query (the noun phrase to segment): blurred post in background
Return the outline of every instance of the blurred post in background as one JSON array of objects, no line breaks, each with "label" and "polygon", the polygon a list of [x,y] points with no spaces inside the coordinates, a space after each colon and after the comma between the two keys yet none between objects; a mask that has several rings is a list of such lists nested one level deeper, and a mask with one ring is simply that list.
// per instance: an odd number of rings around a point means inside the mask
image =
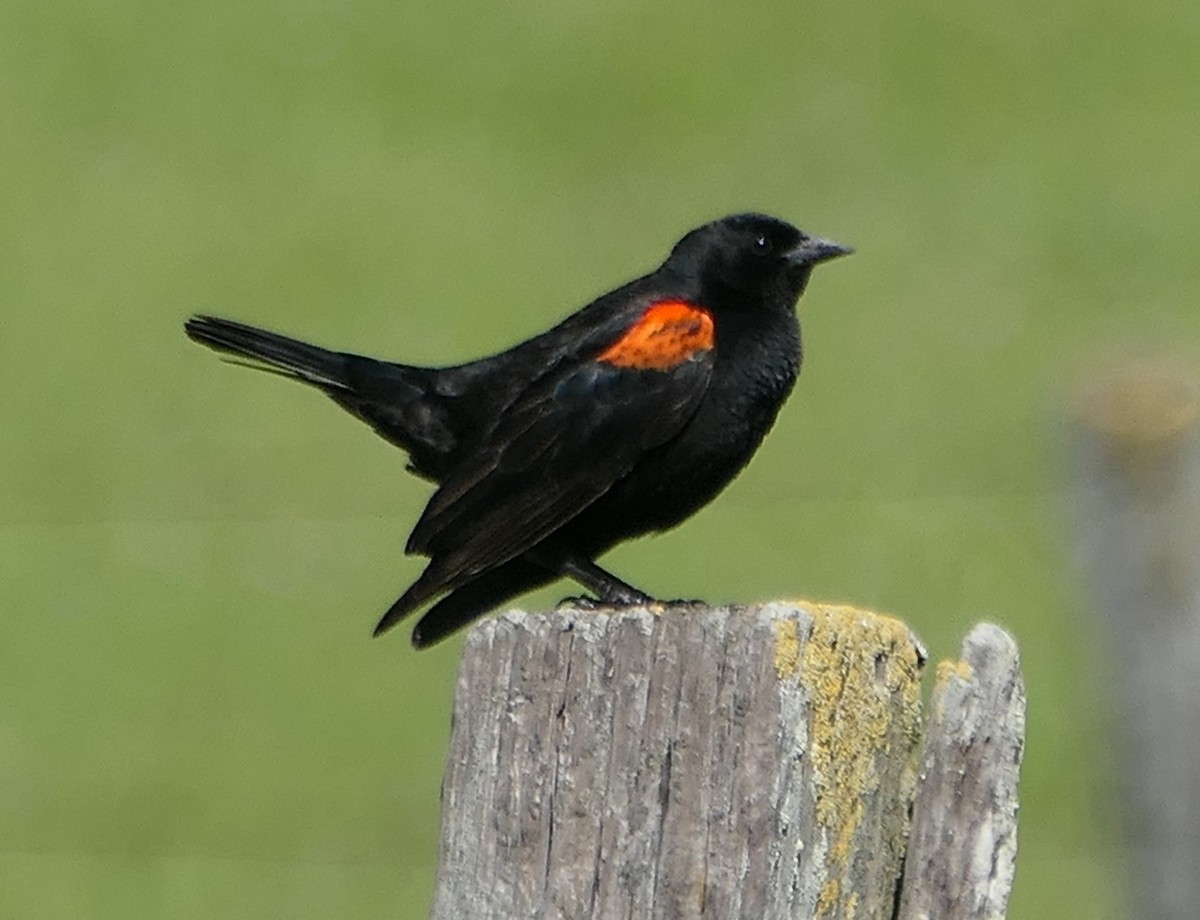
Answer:
[{"label": "blurred post in background", "polygon": [[1073,431],[1080,556],[1107,647],[1116,754],[1133,915],[1150,920],[1183,920],[1196,917],[1200,896],[1200,381],[1194,373],[1165,362],[1130,366],[1097,382],[1084,393],[1077,407]]}]

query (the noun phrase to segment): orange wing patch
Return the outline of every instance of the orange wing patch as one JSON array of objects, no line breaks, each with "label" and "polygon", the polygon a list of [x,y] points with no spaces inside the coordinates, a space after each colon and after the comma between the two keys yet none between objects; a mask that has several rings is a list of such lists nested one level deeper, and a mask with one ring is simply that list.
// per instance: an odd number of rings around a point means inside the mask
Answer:
[{"label": "orange wing patch", "polygon": [[686,302],[669,300],[652,304],[626,333],[598,357],[599,361],[618,367],[642,370],[666,370],[687,360],[698,352],[711,350],[714,346],[714,327],[712,317],[707,311]]}]

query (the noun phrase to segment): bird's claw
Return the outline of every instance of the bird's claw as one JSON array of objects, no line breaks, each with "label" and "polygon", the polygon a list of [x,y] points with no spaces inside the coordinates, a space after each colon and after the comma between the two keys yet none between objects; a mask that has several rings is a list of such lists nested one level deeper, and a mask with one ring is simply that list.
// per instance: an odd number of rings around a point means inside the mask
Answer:
[{"label": "bird's claw", "polygon": [[556,609],[563,609],[568,608],[589,611],[595,610],[604,605],[594,598],[586,596],[568,596],[559,600],[556,605]]},{"label": "bird's claw", "polygon": [[556,609],[569,608],[586,611],[608,610],[642,606],[659,603],[648,596],[638,592],[621,592],[608,595],[603,598],[595,598],[588,596],[571,596],[561,599],[556,605]]}]

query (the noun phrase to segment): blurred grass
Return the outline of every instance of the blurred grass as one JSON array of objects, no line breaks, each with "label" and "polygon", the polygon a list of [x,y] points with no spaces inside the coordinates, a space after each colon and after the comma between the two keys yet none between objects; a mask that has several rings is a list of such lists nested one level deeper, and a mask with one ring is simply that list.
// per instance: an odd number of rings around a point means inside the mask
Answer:
[{"label": "blurred grass", "polygon": [[0,917],[420,917],[426,914],[436,852],[437,801],[457,643],[415,655],[400,637],[366,641],[375,617],[419,570],[399,550],[428,489],[403,474],[401,456],[311,393],[223,366],[182,339],[180,320],[193,309],[223,313],[335,346],[435,364],[467,359],[518,340],[657,261],[682,230],[732,209],[762,208],[859,247],[858,256],[819,272],[802,307],[809,354],[798,392],[758,459],[717,504],[674,534],[617,549],[608,559],[622,576],[661,594],[745,600],[793,595],[857,601],[901,614],[945,657],[976,618],[1001,620],[1022,642],[1031,702],[1019,876],[1011,917],[1116,917],[1119,879],[1097,693],[1104,677],[1070,578],[1069,530],[1054,438],[1061,388],[1095,359],[1165,345],[1194,357],[1200,332],[1196,163],[1200,160],[1200,13],[1178,0],[980,6],[803,4],[707,5],[280,3],[11,2],[0,8],[0,431],[0,699]]}]

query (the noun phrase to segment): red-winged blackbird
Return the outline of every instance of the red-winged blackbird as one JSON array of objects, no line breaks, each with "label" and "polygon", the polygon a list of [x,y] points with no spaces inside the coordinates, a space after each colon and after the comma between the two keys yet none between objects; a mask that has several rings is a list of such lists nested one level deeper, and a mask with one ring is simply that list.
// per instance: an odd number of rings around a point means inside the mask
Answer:
[{"label": "red-winged blackbird", "polygon": [[651,598],[597,566],[594,559],[624,539],[675,526],[712,499],[744,467],[763,439],[794,384],[801,361],[801,340],[795,305],[815,264],[852,251],[768,216],[744,213],[713,222],[687,233],[658,269],[597,299],[550,330],[497,355],[450,368],[423,368],[334,352],[242,324],[207,316],[192,317],[184,328],[193,340],[317,387],[410,456],[410,470],[438,485],[409,538],[405,551],[431,558],[423,573],[378,621],[376,635],[436,598],[411,634],[414,646],[428,646],[500,603],[562,576],[572,578],[607,605],[643,604]]}]

